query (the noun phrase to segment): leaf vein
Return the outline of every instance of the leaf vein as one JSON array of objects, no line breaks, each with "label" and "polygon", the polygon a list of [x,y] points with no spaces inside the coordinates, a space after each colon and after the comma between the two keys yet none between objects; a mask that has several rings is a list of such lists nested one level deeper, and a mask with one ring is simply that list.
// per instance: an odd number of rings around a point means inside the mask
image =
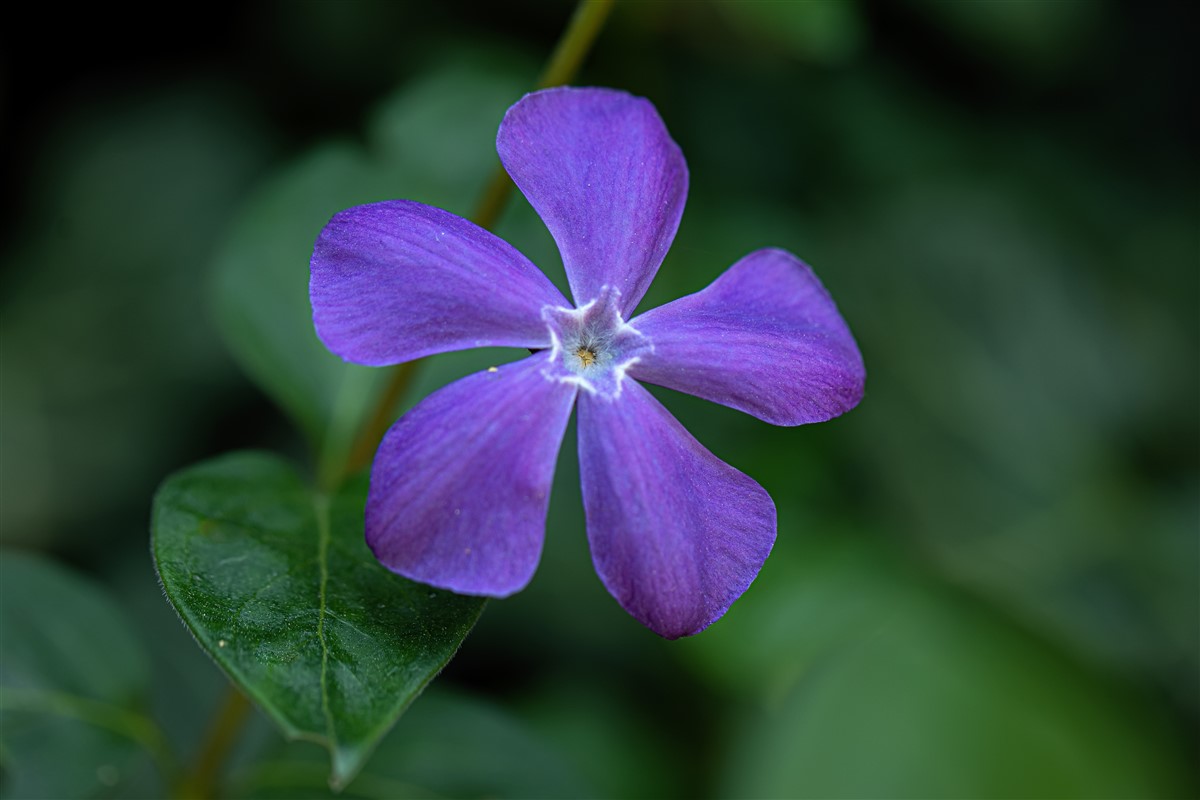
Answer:
[{"label": "leaf vein", "polygon": [[327,735],[331,745],[330,750],[336,756],[338,745],[333,716],[329,705],[328,674],[329,649],[325,634],[325,618],[328,613],[327,605],[328,551],[330,535],[329,498],[324,495],[317,495],[315,505],[318,533],[318,561],[320,573],[317,634],[321,649],[320,691],[322,712],[325,718]]}]

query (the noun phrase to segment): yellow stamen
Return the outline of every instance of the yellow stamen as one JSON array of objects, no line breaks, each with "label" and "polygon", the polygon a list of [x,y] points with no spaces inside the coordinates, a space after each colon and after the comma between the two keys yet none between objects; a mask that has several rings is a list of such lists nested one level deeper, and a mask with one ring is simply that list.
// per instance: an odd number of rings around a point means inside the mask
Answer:
[{"label": "yellow stamen", "polygon": [[594,350],[584,346],[580,346],[575,350],[575,355],[581,362],[584,367],[590,367],[596,360],[596,354]]}]

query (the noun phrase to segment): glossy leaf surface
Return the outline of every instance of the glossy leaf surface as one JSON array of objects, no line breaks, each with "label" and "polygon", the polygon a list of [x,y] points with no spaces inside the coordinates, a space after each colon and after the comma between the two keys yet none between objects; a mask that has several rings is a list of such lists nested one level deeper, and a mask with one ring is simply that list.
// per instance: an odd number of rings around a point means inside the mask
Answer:
[{"label": "glossy leaf surface", "polygon": [[366,480],[354,481],[331,498],[312,491],[285,460],[265,453],[235,453],[185,470],[168,479],[155,498],[152,546],[167,596],[200,643],[235,682],[273,717],[288,737],[312,740],[328,747],[333,760],[332,785],[342,786],[352,777],[396,718],[452,657],[482,611],[484,601],[448,593],[402,579],[380,566],[364,544],[362,525]]}]

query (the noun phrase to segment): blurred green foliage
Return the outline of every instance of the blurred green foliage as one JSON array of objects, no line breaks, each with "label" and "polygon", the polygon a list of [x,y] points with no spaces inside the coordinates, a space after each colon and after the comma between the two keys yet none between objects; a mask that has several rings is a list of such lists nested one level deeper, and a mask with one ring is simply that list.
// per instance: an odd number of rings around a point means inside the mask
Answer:
[{"label": "blurred green foliage", "polygon": [[[722,621],[691,641],[663,643],[622,613],[596,580],[586,548],[571,428],[557,475],[542,565],[528,591],[490,606],[448,670],[384,740],[347,796],[910,797],[1185,797],[1200,790],[1193,763],[1200,706],[1200,493],[1197,489],[1200,248],[1196,113],[1187,91],[1196,18],[1188,8],[1091,2],[897,3],[620,3],[578,83],[624,87],[655,102],[690,163],[691,193],[679,236],[643,308],[700,289],[747,251],[774,244],[814,265],[856,334],[868,368],[867,398],[851,415],[823,425],[784,430],[673,392],[656,392],[709,449],[764,484],[779,506],[779,541],[760,578]],[[268,446],[297,456],[336,445],[372,396],[370,373],[336,404],[348,368],[323,352],[306,323],[307,254],[320,225],[339,207],[389,197],[413,198],[467,215],[496,161],[492,141],[502,111],[532,84],[570,9],[533,2],[505,6],[309,2],[255,5],[220,24],[226,38],[185,48],[178,60],[113,63],[105,85],[66,76],[18,127],[6,112],[12,214],[0,255],[0,530],[5,546],[0,587],[0,793],[4,796],[161,796],[174,768],[158,737],[185,763],[193,759],[224,681],[162,601],[145,546],[148,500],[165,473],[228,449]],[[322,751],[286,742],[256,717],[222,776],[234,797],[328,797]],[[519,196],[497,229],[563,284],[554,243]],[[513,353],[450,354],[424,364],[406,406],[443,384]],[[77,710],[98,704],[135,726],[122,733]],[[237,370],[234,360],[298,426],[293,430]]]},{"label": "blurred green foliage", "polygon": [[[335,470],[343,464],[363,418],[374,406],[386,372],[348,364],[325,349],[314,332],[306,280],[297,280],[297,264],[307,264],[314,235],[334,213],[348,206],[392,198],[395,186],[405,186],[434,205],[467,209],[481,192],[495,161],[492,127],[521,92],[532,65],[516,66],[513,58],[500,51],[490,54],[464,51],[445,70],[418,78],[374,112],[367,149],[350,143],[323,144],[280,171],[252,195],[216,258],[214,269],[214,305],[219,326],[231,350],[246,371],[284,408],[308,436],[314,451]],[[443,158],[427,153],[425,145],[438,139]]]},{"label": "blurred green foliage", "polygon": [[149,672],[144,646],[123,613],[102,588],[39,556],[7,552],[0,566],[0,684],[0,724],[3,730],[4,795],[14,797],[86,797],[98,787],[108,790],[147,789],[148,757],[167,758],[164,737],[144,711]]}]

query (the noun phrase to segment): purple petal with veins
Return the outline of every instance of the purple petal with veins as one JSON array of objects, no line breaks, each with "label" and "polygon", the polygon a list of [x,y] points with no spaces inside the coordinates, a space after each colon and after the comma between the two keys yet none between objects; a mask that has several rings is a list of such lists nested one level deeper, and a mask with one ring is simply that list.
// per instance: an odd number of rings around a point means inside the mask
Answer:
[{"label": "purple petal with veins", "polygon": [[828,420],[853,408],[862,397],[865,375],[862,359],[853,337],[826,290],[809,267],[790,253],[769,248],[744,257],[705,289],[644,313],[631,322],[655,345],[629,369],[633,377],[734,407],[777,425],[794,425]]},{"label": "purple petal with veins", "polygon": [[508,110],[497,136],[497,150],[507,171],[545,223],[559,246],[575,303],[581,306],[596,298],[606,284],[621,292],[620,312],[628,316],[644,294],[675,237],[687,195],[688,175],[684,158],[650,102],[616,90],[556,88],[529,94]]},{"label": "purple petal with veins", "polygon": [[574,385],[544,379],[542,372],[548,357],[540,353],[517,362],[471,375],[435,392],[402,417],[385,436],[374,460],[365,518],[367,543],[385,566],[409,578],[465,594],[503,597],[518,591],[530,581],[540,556],[555,462],[577,389]]},{"label": "purple petal with veins", "polygon": [[719,618],[753,581],[774,544],[776,523],[774,503],[756,482],[716,458],[693,438],[661,404],[634,381],[629,381],[618,400],[582,393],[579,398],[579,460],[589,542],[597,571],[605,586],[626,611],[666,639],[695,634]]},{"label": "purple petal with veins", "polygon": [[375,366],[399,363],[435,353],[486,346],[541,348],[550,344],[539,310],[545,305],[565,305],[565,299],[536,266],[503,240],[468,221],[443,210],[409,201],[391,201],[350,208],[335,215],[317,238],[311,263],[310,294],[317,333],[331,351],[349,361]]}]

